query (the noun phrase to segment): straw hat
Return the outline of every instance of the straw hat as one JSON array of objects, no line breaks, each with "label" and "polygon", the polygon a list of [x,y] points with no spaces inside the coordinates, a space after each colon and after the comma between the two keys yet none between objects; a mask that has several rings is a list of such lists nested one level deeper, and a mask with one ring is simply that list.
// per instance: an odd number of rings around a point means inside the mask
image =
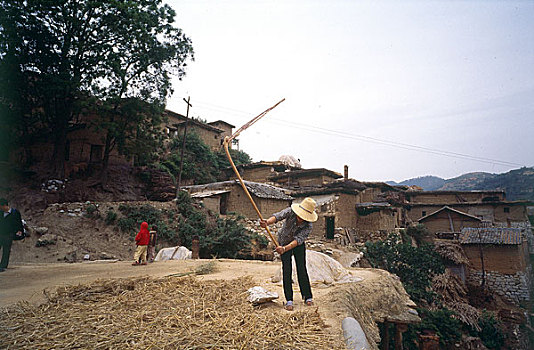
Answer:
[{"label": "straw hat", "polygon": [[304,220],[309,222],[313,222],[317,221],[318,217],[317,213],[315,212],[316,202],[311,198],[307,197],[299,204],[292,204],[291,207],[294,213]]}]

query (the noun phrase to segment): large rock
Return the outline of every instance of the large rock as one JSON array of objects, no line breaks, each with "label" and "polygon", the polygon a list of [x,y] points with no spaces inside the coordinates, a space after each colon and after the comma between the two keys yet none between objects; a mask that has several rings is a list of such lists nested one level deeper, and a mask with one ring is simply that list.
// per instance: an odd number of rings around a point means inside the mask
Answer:
[{"label": "large rock", "polygon": [[271,292],[260,286],[256,286],[251,288],[247,291],[249,294],[248,301],[252,303],[254,305],[258,305],[264,303],[269,302],[273,300],[278,299],[278,294],[274,292]]}]

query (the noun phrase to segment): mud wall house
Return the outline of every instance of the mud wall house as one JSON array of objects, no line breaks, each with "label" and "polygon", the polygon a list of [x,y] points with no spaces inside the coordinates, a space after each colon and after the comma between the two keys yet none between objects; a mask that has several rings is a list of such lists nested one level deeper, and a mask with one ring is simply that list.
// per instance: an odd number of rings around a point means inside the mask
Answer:
[{"label": "mud wall house", "polygon": [[[105,142],[103,132],[98,132],[90,126],[92,121],[97,116],[89,114],[80,117],[70,123],[67,133],[67,139],[65,153],[65,175],[72,178],[76,173],[94,169],[99,169],[102,165],[104,156]],[[54,147],[52,137],[47,137],[37,141],[30,148],[32,162],[44,164],[48,164],[52,156]],[[133,164],[133,160],[121,155],[115,147],[110,153],[109,160],[109,165],[118,165]]]},{"label": "mud wall house", "polygon": [[399,209],[392,206],[386,202],[375,203],[373,202],[363,203],[361,199],[371,199],[378,200],[383,193],[378,187],[368,188],[360,182],[348,179],[335,181],[322,188],[301,190],[291,193],[297,203],[307,197],[312,197],[317,203],[317,211],[319,218],[314,224],[311,236],[317,239],[333,239],[337,233],[342,236],[346,236],[349,243],[371,239],[383,236],[399,227]]},{"label": "mud wall house", "polygon": [[[218,182],[209,184],[184,187],[192,196],[202,202],[206,208],[210,209],[214,212],[223,215],[231,213],[238,213],[250,219],[258,219],[258,216],[246,194],[240,184],[237,180],[228,180],[230,181]],[[286,208],[290,205],[293,198],[285,193],[282,189],[265,184],[245,181],[245,185],[257,206],[263,217],[267,218],[272,214]]]},{"label": "mud wall house", "polygon": [[438,237],[445,237],[457,235],[460,233],[463,228],[470,227],[480,227],[482,223],[482,219],[468,214],[464,212],[445,206],[419,219],[418,223],[423,224],[433,235],[432,239]]},{"label": "mud wall house", "polygon": [[494,190],[490,191],[406,191],[405,196],[407,201],[411,203],[424,204],[436,204],[449,205],[453,203],[496,202],[501,201],[505,201],[505,192],[501,190]]},{"label": "mud wall house", "polygon": [[332,182],[336,179],[344,177],[339,173],[323,168],[315,168],[313,169],[306,169],[296,170],[275,174],[268,178],[269,181],[277,185],[288,188],[319,187]]},{"label": "mud wall house", "polygon": [[437,204],[415,204],[409,203],[404,205],[406,209],[407,220],[413,223],[417,222],[423,217],[438,210],[444,206],[460,211],[469,215],[477,217],[493,226],[517,227],[523,223],[529,222],[526,209],[527,202],[521,201],[508,202],[506,201],[498,201],[496,202],[473,202],[459,203]]},{"label": "mud wall house", "polygon": [[[288,171],[297,170],[298,168],[289,166],[284,163],[280,161],[262,161],[253,163],[240,165],[236,166],[242,178],[249,181],[255,182],[268,183],[270,177]],[[238,179],[231,167],[225,169],[225,176],[227,180],[234,179]]]},{"label": "mud wall house", "polygon": [[169,110],[166,110],[164,114],[167,118],[167,122],[161,127],[170,138],[183,136],[185,126],[187,121],[187,133],[193,132],[197,134],[204,143],[214,151],[218,151],[221,149],[225,136],[230,135],[233,127],[231,124],[221,121],[210,123],[204,123],[195,119],[189,118]]},{"label": "mud wall house", "polygon": [[532,284],[531,277],[532,267],[530,263],[526,239],[519,228],[491,228],[463,228],[459,240],[472,267],[467,278],[472,283],[480,285],[484,273],[485,283],[488,288],[512,302],[518,303],[530,300],[530,288]]}]

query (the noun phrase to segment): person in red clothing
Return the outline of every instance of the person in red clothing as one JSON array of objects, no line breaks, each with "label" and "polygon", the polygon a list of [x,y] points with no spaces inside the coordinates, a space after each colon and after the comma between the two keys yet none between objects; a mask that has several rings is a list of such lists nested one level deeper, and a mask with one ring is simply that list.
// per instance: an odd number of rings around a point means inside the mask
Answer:
[{"label": "person in red clothing", "polygon": [[142,222],[141,225],[140,230],[136,236],[135,239],[137,247],[136,251],[134,255],[134,262],[132,265],[147,265],[147,249],[149,242],[150,238],[150,234],[148,228],[148,222]]}]

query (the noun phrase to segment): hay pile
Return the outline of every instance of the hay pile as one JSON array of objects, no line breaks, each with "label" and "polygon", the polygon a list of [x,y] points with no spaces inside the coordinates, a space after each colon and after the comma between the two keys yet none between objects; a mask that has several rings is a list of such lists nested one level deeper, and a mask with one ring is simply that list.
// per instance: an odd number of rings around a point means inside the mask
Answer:
[{"label": "hay pile", "polygon": [[196,277],[141,278],[97,281],[92,284],[65,287],[48,296],[48,301],[39,306],[32,306],[26,303],[20,303],[13,307],[0,310],[0,349],[70,349],[74,348],[93,349],[339,349],[345,348],[342,341],[323,331],[324,325],[318,313],[312,308],[290,313],[279,307],[254,308],[246,301],[247,289],[253,286],[251,278],[242,278],[230,281],[203,281]]}]

